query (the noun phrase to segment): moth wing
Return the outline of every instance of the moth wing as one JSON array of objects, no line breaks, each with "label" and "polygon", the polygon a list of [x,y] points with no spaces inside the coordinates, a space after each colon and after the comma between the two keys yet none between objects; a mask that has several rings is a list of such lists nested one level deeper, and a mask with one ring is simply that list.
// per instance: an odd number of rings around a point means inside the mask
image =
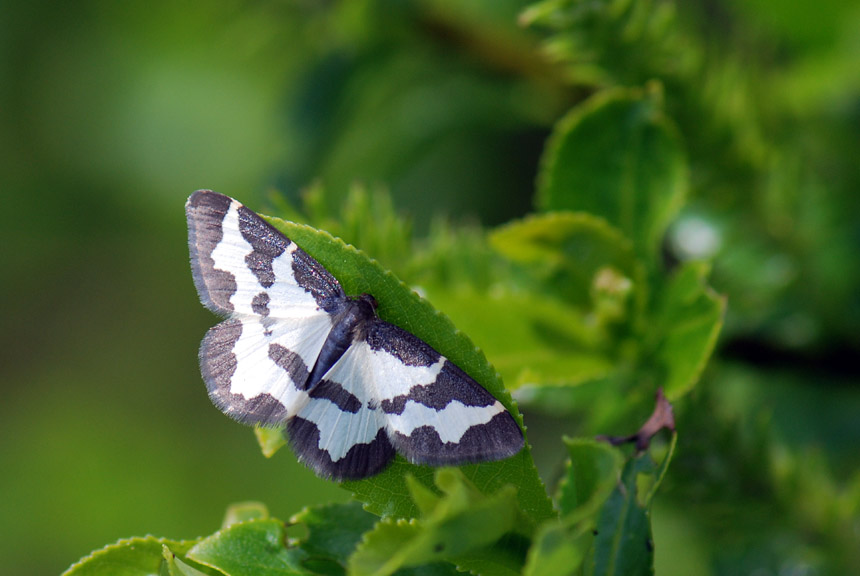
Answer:
[{"label": "moth wing", "polygon": [[380,472],[394,457],[395,451],[388,437],[385,417],[381,412],[373,393],[372,383],[375,378],[364,347],[352,344],[310,392],[308,401],[288,423],[287,430],[291,447],[299,459],[321,476],[339,480],[364,478]]},{"label": "moth wing", "polygon": [[213,403],[227,415],[245,424],[280,425],[299,411],[308,401],[308,395],[304,388],[310,372],[331,328],[331,317],[323,311],[303,317],[286,320],[251,316],[235,316],[211,328],[201,344],[199,357],[202,375]]},{"label": "moth wing", "polygon": [[309,401],[288,424],[290,443],[299,458],[320,475],[340,479],[360,479],[381,471],[397,451],[414,464],[454,465],[502,459],[517,453],[524,446],[522,432],[504,406],[468,375],[413,334],[385,322],[374,320],[368,324],[366,338],[353,343],[309,395]]},{"label": "moth wing", "polygon": [[276,425],[287,422],[290,442],[297,456],[322,476],[340,479],[366,477],[381,471],[398,451],[414,464],[455,465],[509,457],[524,445],[521,430],[506,409],[473,379],[413,334],[374,318],[366,326],[366,338],[355,341],[315,387],[306,390],[307,378],[332,328],[333,316],[347,300],[339,283],[322,266],[264,220],[233,199],[210,191],[197,191],[190,197],[186,206],[193,277],[202,302],[212,310],[229,318],[209,330],[200,348],[201,370],[213,402],[229,416],[248,424]]},{"label": "moth wing", "polygon": [[234,199],[211,191],[202,190],[190,195],[186,206],[191,264],[196,288],[204,305],[215,312],[225,316],[240,314],[285,318],[304,317],[311,311],[318,309],[328,310],[342,302],[345,296],[340,284],[325,268],[258,215]]},{"label": "moth wing", "polygon": [[389,438],[395,449],[412,463],[437,466],[463,464],[504,459],[518,453],[524,443],[522,431],[506,408],[484,388],[462,370],[423,341],[402,328],[377,320],[369,326],[364,344],[369,373],[373,375],[371,388],[385,419]]},{"label": "moth wing", "polygon": [[229,318],[210,330],[202,342],[199,355],[202,374],[213,402],[228,415],[246,424],[278,425],[290,418],[308,399],[303,387],[333,324],[330,312],[342,305],[346,298],[338,281],[293,242],[239,202],[221,194],[204,190],[193,193],[186,204],[192,272],[201,301],[210,309]]}]

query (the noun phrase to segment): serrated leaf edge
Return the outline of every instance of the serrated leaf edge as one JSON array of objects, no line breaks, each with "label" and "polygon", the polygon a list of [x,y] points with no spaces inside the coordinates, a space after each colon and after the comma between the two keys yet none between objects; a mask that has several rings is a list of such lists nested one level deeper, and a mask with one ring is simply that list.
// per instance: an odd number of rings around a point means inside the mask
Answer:
[{"label": "serrated leaf edge", "polygon": [[63,572],[61,576],[69,574],[74,570],[80,567],[85,563],[95,559],[121,547],[133,545],[136,543],[151,543],[171,546],[188,546],[189,550],[195,544],[207,536],[201,536],[195,539],[181,540],[174,540],[148,534],[143,536],[131,537],[120,539],[115,542],[93,551],[82,557]]}]

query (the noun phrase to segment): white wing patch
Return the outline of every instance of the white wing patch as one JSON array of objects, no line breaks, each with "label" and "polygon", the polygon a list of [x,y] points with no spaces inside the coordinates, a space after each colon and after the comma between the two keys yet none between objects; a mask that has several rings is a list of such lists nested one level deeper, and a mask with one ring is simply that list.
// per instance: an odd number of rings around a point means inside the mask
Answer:
[{"label": "white wing patch", "polygon": [[[307,315],[311,311],[318,311],[318,304],[311,294],[297,284],[289,281],[280,281],[267,290],[270,297],[269,307],[271,316],[284,319],[300,318]],[[282,255],[273,260],[272,268],[276,277],[292,280],[293,276],[293,255],[297,248],[293,242]]]},{"label": "white wing patch", "polygon": [[394,414],[388,415],[388,423],[392,430],[409,437],[417,428],[425,426],[432,427],[439,436],[442,443],[459,443],[466,432],[474,426],[486,424],[491,421],[494,416],[506,410],[497,400],[493,405],[486,407],[467,406],[456,400],[449,403],[445,408],[438,410],[410,400],[406,402],[402,414]]},{"label": "white wing patch", "polygon": [[240,230],[239,212],[240,204],[234,200],[230,203],[230,207],[222,222],[222,239],[210,253],[216,270],[222,270],[233,275],[237,288],[229,300],[237,314],[256,314],[251,303],[262,292],[266,292],[269,297],[271,315],[283,318],[293,318],[305,316],[309,310],[317,309],[317,303],[313,296],[295,282],[292,268],[293,264],[293,254],[298,246],[291,242],[287,249],[272,262],[272,270],[279,282],[267,288],[262,285],[257,277],[247,265],[246,258],[254,252],[254,248],[244,237]]},{"label": "white wing patch", "polygon": [[371,443],[376,437],[383,426],[378,417],[371,411],[366,408],[361,408],[355,414],[341,410],[337,405],[326,399],[313,399],[297,415],[317,425],[320,433],[317,449],[327,452],[333,462],[337,462],[343,459],[351,448],[357,445]]},{"label": "white wing patch", "polygon": [[414,386],[426,386],[435,382],[446,361],[442,356],[433,364],[429,366],[409,366],[392,355],[380,350],[372,350],[366,341],[353,343],[352,348],[356,348],[356,354],[361,357],[367,383],[371,386],[373,398],[378,401],[389,400],[403,394]]},{"label": "white wing patch", "polygon": [[[313,398],[299,416],[316,424],[320,434],[318,448],[327,452],[332,461],[338,461],[344,458],[351,447],[357,444],[370,444],[376,437],[380,429],[386,425],[378,410],[370,410],[374,400],[372,392],[368,385],[372,369],[362,348],[353,344],[322,379],[335,384],[342,389],[340,406],[333,398],[319,397]],[[358,409],[351,413],[349,409]]]},{"label": "white wing patch", "polygon": [[303,374],[306,378],[318,355],[331,328],[330,317],[324,313],[317,313],[312,316],[285,321],[280,319],[268,320],[252,317],[242,318],[242,333],[232,350],[238,362],[230,383],[230,392],[250,399],[261,394],[269,394],[283,404],[291,418],[307,400],[307,394],[299,390],[305,385],[304,379],[296,382],[294,373],[287,371],[272,358],[271,345],[275,344],[298,355],[306,367]]}]

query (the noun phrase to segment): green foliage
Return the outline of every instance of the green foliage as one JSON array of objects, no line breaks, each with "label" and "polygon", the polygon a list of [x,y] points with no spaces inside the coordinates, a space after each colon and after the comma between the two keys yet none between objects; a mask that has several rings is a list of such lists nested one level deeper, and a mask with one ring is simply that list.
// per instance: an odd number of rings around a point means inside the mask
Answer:
[{"label": "green foliage", "polygon": [[[819,45],[819,60],[795,62],[795,43],[770,45],[712,3],[659,0],[544,0],[524,9],[515,28],[516,3],[421,1],[398,5],[370,0],[332,5],[329,12],[307,8],[304,49],[314,55],[290,102],[285,189],[268,193],[270,221],[331,271],[350,294],[372,293],[382,318],[416,334],[469,373],[509,409],[528,437],[525,449],[510,459],[444,470],[412,465],[400,456],[379,476],[338,485],[354,501],[307,507],[284,523],[253,502],[230,507],[220,530],[190,542],[146,537],[119,541],[80,560],[65,574],[270,575],[589,575],[674,573],[855,572],[860,563],[856,528],[860,512],[860,475],[856,474],[857,391],[841,353],[857,353],[860,320],[856,158],[856,49]],[[627,435],[644,422],[658,387],[677,407],[678,434],[639,453],[592,437]],[[286,445],[282,429],[256,429],[259,446],[267,458]],[[550,129],[538,162],[521,141]],[[480,221],[442,216],[435,206],[452,215],[485,206]],[[265,479],[277,490],[299,491],[276,471]],[[837,95],[823,70],[841,70],[835,84],[853,93]],[[762,349],[770,366],[746,359]],[[803,18],[779,25],[803,30]],[[761,18],[771,9],[743,8]],[[827,386],[829,401],[811,392]],[[496,153],[515,142],[510,158]],[[839,343],[834,363],[828,344]],[[456,47],[454,58],[438,47]]]},{"label": "green foliage", "polygon": [[594,547],[595,572],[608,575],[623,574],[637,576],[641,574],[653,574],[653,544],[647,510],[638,504],[636,480],[639,474],[647,470],[647,461],[644,456],[628,462],[623,472],[621,484],[608,501],[598,521]]},{"label": "green foliage", "polygon": [[557,498],[560,516],[557,522],[547,522],[540,530],[531,549],[523,573],[529,576],[575,574],[584,562],[594,544],[594,534],[597,524],[597,517],[608,497],[616,489],[623,460],[619,451],[607,444],[590,440],[565,438],[569,456],[566,473],[561,481]]},{"label": "green foliage", "polygon": [[661,89],[654,85],[649,85],[648,91],[621,89],[605,91],[573,109],[558,124],[548,144],[538,181],[537,202],[541,210],[574,210],[587,212],[605,219],[629,238],[640,257],[652,267],[658,258],[660,245],[667,226],[677,214],[685,198],[687,186],[687,172],[685,159],[678,135],[663,113]]},{"label": "green foliage", "polygon": [[662,335],[656,346],[655,354],[658,365],[665,368],[663,380],[667,398],[675,399],[688,392],[698,380],[716,343],[726,306],[725,298],[716,295],[705,283],[709,267],[700,262],[690,262],[678,269],[662,290],[656,317],[659,329],[654,332]]},{"label": "green foliage", "polygon": [[660,465],[656,466],[648,453],[636,455],[625,463],[620,480],[600,512],[597,524],[594,550],[595,574],[653,574],[653,557],[654,545],[649,517],[651,501],[665,474],[673,455],[677,437],[673,435],[672,440]]},{"label": "green foliage", "polygon": [[329,561],[341,566],[345,565],[350,556],[366,533],[374,528],[378,518],[364,510],[358,502],[353,501],[345,504],[333,504],[305,509],[292,517],[289,523],[304,525],[307,529],[307,535],[302,541],[302,548],[314,562]]},{"label": "green foliage", "polygon": [[564,63],[568,81],[575,83],[601,85],[632,85],[641,84],[657,76],[684,71],[691,66],[694,55],[675,25],[676,4],[663,0],[601,0],[592,2],[581,0],[545,0],[528,7],[519,18],[522,23],[547,29],[550,33],[543,46],[548,57]]},{"label": "green foliage", "polygon": [[623,459],[618,450],[604,443],[586,439],[576,439],[564,438],[570,459],[567,464],[567,471],[559,485],[558,506],[563,518],[579,521],[597,513],[603,503],[616,485]]},{"label": "green foliage", "polygon": [[[567,441],[569,461],[554,508],[533,461],[529,444],[516,456],[500,461],[439,470],[412,465],[400,457],[379,475],[341,485],[364,505],[333,505],[305,510],[291,520],[306,527],[304,537],[288,538],[285,526],[256,504],[237,505],[229,510],[223,529],[180,550],[154,540],[139,562],[175,575],[210,570],[230,576],[250,574],[347,574],[386,576],[402,570],[447,574],[460,569],[488,575],[571,573],[590,565],[596,574],[653,570],[652,552],[632,554],[630,546],[652,541],[647,509],[650,499],[638,495],[641,477],[655,475],[647,453],[625,457],[607,444],[581,439]],[[582,144],[566,120],[561,121],[543,167],[544,181],[555,183],[544,212],[470,239],[471,247],[463,251],[487,259],[485,278],[468,288],[447,291],[449,301],[469,302],[469,314],[487,324],[479,333],[493,354],[506,359],[514,382],[535,389],[555,387],[573,391],[579,382],[600,379],[646,393],[660,381],[678,398],[693,385],[709,355],[721,323],[722,303],[708,292],[705,267],[689,265],[670,278],[656,268],[652,236],[665,228],[666,206],[678,201],[646,192],[658,185],[647,172],[635,170],[625,177],[625,187],[582,184],[579,196],[572,194],[559,175],[571,169],[557,152],[570,153]],[[338,277],[347,293],[374,293],[381,318],[410,330],[463,368],[504,403],[522,426],[522,415],[483,353],[448,319],[376,261],[346,242],[311,226],[271,218],[271,222]],[[408,226],[395,216],[387,196],[355,188],[337,220],[325,211],[325,191],[316,188],[307,194],[304,209],[310,220],[326,222],[349,238],[375,246],[405,240]],[[430,294],[446,293],[442,277],[461,287],[469,287],[466,268],[450,268],[432,253],[449,240],[439,231],[432,242],[416,247],[412,271]],[[556,211],[551,204],[581,196],[626,197],[644,195],[658,208],[646,213],[645,224],[620,228],[609,221],[613,210],[601,210],[584,200],[597,214],[579,210],[574,199]],[[612,127],[629,122],[628,107],[609,113],[586,102],[577,114],[600,131],[615,135],[621,149],[628,140]],[[264,455],[270,456],[283,445],[282,430],[255,430]],[[402,261],[409,253],[388,251],[390,261]],[[629,406],[616,411],[614,423],[621,424]],[[494,344],[509,340],[507,351],[494,351]],[[602,166],[583,164],[578,170],[605,170]]]},{"label": "green foliage", "polygon": [[[487,497],[454,471],[443,469],[436,473],[436,485],[442,492],[442,497],[434,497],[421,482],[411,482],[414,500],[421,503],[421,514],[418,520],[382,519],[371,532],[367,533],[349,563],[350,573],[362,576],[386,576],[401,568],[445,561],[456,563],[461,557],[468,561],[472,554],[494,544],[507,533],[517,529],[516,490],[512,484]],[[517,563],[507,569],[516,572]]]},{"label": "green foliage", "polygon": [[[725,301],[714,295],[705,282],[707,270],[699,264],[687,264],[672,276],[658,270],[658,245],[669,223],[681,207],[686,187],[686,169],[678,138],[662,116],[659,98],[627,90],[610,90],[578,106],[560,121],[547,147],[538,183],[539,203],[547,213],[507,225],[490,236],[493,246],[509,259],[528,268],[530,280],[537,281],[544,294],[548,292],[579,310],[582,318],[574,327],[557,328],[554,334],[570,334],[567,356],[578,357],[580,369],[567,371],[568,383],[580,384],[590,379],[614,382],[613,392],[630,387],[631,378],[662,383],[671,399],[679,398],[693,387],[713,349],[725,309]],[[542,364],[535,362],[528,365],[528,378],[539,383],[563,383],[551,370],[541,373]],[[558,402],[558,396],[538,393],[549,405]],[[525,380],[518,374],[514,382]]]},{"label": "green foliage", "polygon": [[164,561],[161,567],[161,573],[171,576],[207,576],[207,572],[202,571],[197,569],[178,558],[167,546],[163,546],[163,555]]},{"label": "green foliage", "polygon": [[145,537],[125,539],[94,552],[73,565],[63,574],[67,576],[102,576],[110,574],[118,576],[147,576],[159,573],[166,554],[172,555],[186,553],[196,543],[192,541],[172,541],[165,539],[149,536]]},{"label": "green foliage", "polygon": [[285,546],[285,529],[282,522],[272,519],[257,519],[231,525],[201,540],[192,547],[186,555],[188,559],[231,576],[269,576],[302,574],[307,572],[301,567],[301,562],[305,555],[299,549]]},{"label": "green foliage", "polygon": [[[644,272],[633,251],[633,244],[621,233],[604,219],[587,212],[568,212],[566,207],[558,210],[516,221],[494,231],[490,238],[490,243],[510,261],[530,267],[529,274],[556,294],[558,298],[578,308],[599,308],[597,322],[604,324],[623,318],[640,316],[647,297]],[[608,286],[595,285],[595,281],[605,270],[609,270],[615,277]],[[610,293],[618,294],[618,306],[601,306],[599,300]]]}]

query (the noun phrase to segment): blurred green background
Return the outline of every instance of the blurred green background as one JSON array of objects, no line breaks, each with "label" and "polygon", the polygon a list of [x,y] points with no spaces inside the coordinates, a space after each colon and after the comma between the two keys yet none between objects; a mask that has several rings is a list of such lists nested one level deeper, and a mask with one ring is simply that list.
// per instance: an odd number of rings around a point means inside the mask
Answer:
[{"label": "blurred green background", "polygon": [[89,551],[122,537],[149,533],[179,539],[213,532],[229,502],[261,499],[283,519],[307,505],[349,496],[300,466],[286,451],[266,462],[250,434],[208,404],[195,359],[199,340],[215,319],[199,305],[189,273],[183,203],[192,190],[212,187],[263,212],[318,180],[337,198],[355,181],[385,185],[420,236],[438,213],[493,226],[530,211],[538,160],[554,121],[606,82],[636,85],[655,76],[664,82],[669,108],[690,151],[691,199],[666,248],[680,252],[702,229],[713,236],[703,255],[714,258],[714,287],[729,296],[729,313],[716,358],[697,392],[680,411],[681,446],[654,513],[658,574],[818,573],[819,566],[856,566],[860,552],[860,369],[860,195],[860,9],[851,0],[821,0],[812,5],[774,0],[698,0],[680,5],[674,26],[683,42],[652,45],[654,52],[604,65],[603,77],[573,66],[573,80],[539,51],[545,32],[516,25],[525,3],[511,0],[328,1],[320,1],[3,2],[0,23],[0,289],[2,293],[0,440],[0,559],[7,574],[55,574]]}]

